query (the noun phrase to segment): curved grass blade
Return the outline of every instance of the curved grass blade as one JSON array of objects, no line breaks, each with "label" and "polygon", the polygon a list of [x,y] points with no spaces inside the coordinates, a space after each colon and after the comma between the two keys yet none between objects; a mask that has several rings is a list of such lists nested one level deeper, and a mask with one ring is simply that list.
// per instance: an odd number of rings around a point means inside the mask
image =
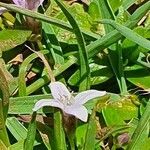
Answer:
[{"label": "curved grass blade", "polygon": [[[19,96],[26,96],[27,95],[26,90],[26,82],[25,78],[26,76],[26,72],[30,63],[35,59],[38,57],[37,54],[34,53],[32,54],[25,59],[20,68],[19,73],[19,80],[18,78],[19,82],[19,85],[18,83],[19,89]],[[44,54],[48,53],[48,51],[40,51]]]},{"label": "curved grass blade", "polygon": [[[26,90],[27,94],[28,95],[32,93],[37,90],[37,89],[41,87],[45,84],[47,84],[50,80],[48,76],[44,75],[43,77],[39,79],[29,86],[28,86]],[[54,76],[58,76],[59,75],[71,66],[76,62],[77,62],[77,58],[75,57],[69,57],[69,61],[68,59],[63,65],[58,68],[56,69],[58,70],[54,70]]]},{"label": "curved grass blade", "polygon": [[146,127],[149,123],[150,119],[150,100],[149,100],[145,109],[145,111],[140,120],[137,127],[134,132],[131,139],[132,139],[130,144],[128,145],[127,150],[135,150],[135,146],[139,143],[141,143],[141,138],[140,138]]},{"label": "curved grass blade", "polygon": [[[114,43],[122,38],[122,35],[117,31],[112,31],[105,36],[93,42],[87,46],[88,54],[89,54],[89,58],[90,58],[97,54],[102,50]],[[150,7],[150,1],[148,1],[134,12],[129,19],[125,24],[126,27],[131,28],[135,27],[136,25],[145,14],[149,11]]]},{"label": "curved grass blade", "polygon": [[109,24],[112,26],[117,30],[124,36],[130,40],[136,43],[144,48],[148,49],[149,52],[150,48],[150,41],[144,38],[130,29],[120,24],[115,22],[115,21],[107,19],[105,19],[99,22],[106,24],[104,23]]},{"label": "curved grass blade", "polygon": [[5,65],[3,60],[1,57],[0,62],[0,91],[2,95],[2,99],[0,101],[0,138],[5,145],[8,146],[10,145],[8,135],[6,129],[5,122],[7,117],[9,104],[9,88],[6,74],[5,69],[4,71]]},{"label": "curved grass blade", "polygon": [[64,5],[65,4],[62,4],[59,0],[55,0],[56,2],[63,12],[71,25],[73,29],[73,31],[76,36],[77,41],[78,43],[79,51],[79,55],[80,71],[81,82],[80,85],[80,90],[82,91],[90,88],[89,77],[90,79],[90,70],[88,60],[88,56],[85,44],[85,41],[80,29],[77,23],[72,15]]},{"label": "curved grass blade", "polygon": [[[112,31],[105,36],[93,42],[87,46],[88,54],[89,58],[93,57],[94,56],[100,52],[102,50],[114,43],[122,38],[122,36],[119,32],[115,30],[116,31]],[[150,8],[150,3],[149,1],[143,5],[135,11],[127,22],[126,25],[128,27],[133,28],[138,22],[147,12]],[[27,88],[27,95],[28,95],[35,91],[39,88],[43,86],[45,84],[49,82],[49,78],[48,78],[45,76],[43,76],[43,77],[39,79],[29,86]],[[74,57],[70,58],[65,64],[59,67],[54,73],[56,76],[61,73],[73,64],[77,62],[77,59]],[[132,21],[134,22],[131,22]]]}]

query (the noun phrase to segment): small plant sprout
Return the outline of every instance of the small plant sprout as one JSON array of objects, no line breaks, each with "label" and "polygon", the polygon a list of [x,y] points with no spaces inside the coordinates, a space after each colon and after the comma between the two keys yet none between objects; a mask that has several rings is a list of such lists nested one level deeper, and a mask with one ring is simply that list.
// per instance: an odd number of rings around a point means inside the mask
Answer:
[{"label": "small plant sprout", "polygon": [[24,8],[31,10],[37,11],[37,8],[42,4],[44,0],[13,0],[13,1],[16,5],[21,7]]},{"label": "small plant sprout", "polygon": [[105,91],[91,90],[84,91],[80,93],[74,97],[68,90],[64,84],[60,82],[51,82],[49,86],[51,90],[51,93],[54,99],[43,99],[38,101],[35,105],[33,109],[33,111],[36,111],[41,108],[45,106],[50,106],[59,108],[64,112],[62,113],[72,115],[81,120],[85,122],[87,122],[88,116],[88,112],[85,106],[82,105],[84,104],[88,101],[98,97],[104,96],[106,93]]}]

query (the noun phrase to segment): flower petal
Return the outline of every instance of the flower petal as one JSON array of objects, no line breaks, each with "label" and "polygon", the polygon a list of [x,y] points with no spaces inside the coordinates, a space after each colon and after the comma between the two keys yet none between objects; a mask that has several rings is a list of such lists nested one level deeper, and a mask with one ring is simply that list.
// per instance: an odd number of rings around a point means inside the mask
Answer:
[{"label": "flower petal", "polygon": [[35,10],[42,4],[44,0],[26,0],[26,8],[30,10]]},{"label": "flower petal", "polygon": [[87,110],[84,106],[80,105],[81,106],[77,105],[79,106],[76,105],[75,107],[73,106],[69,106],[65,107],[64,112],[68,114],[72,115],[81,120],[84,122],[87,122],[88,114]]},{"label": "flower petal", "polygon": [[49,86],[51,90],[52,95],[54,99],[58,100],[62,101],[61,100],[65,103],[69,102],[67,101],[70,100],[71,96],[71,94],[63,83],[59,82],[53,82],[49,84]]},{"label": "flower petal", "polygon": [[75,95],[75,100],[74,104],[81,105],[92,99],[102,96],[104,96],[106,93],[106,91],[91,90],[89,90],[79,93],[76,97]]},{"label": "flower petal", "polygon": [[62,104],[58,101],[51,99],[53,100],[49,99],[42,99],[37,102],[36,103],[33,109],[31,110],[36,111],[45,106],[48,106],[57,107],[63,110],[63,104]]},{"label": "flower petal", "polygon": [[7,9],[3,7],[0,7],[0,15],[6,11],[7,11]]},{"label": "flower petal", "polygon": [[26,0],[13,0],[14,4],[15,4],[20,7],[25,8],[25,6]]}]

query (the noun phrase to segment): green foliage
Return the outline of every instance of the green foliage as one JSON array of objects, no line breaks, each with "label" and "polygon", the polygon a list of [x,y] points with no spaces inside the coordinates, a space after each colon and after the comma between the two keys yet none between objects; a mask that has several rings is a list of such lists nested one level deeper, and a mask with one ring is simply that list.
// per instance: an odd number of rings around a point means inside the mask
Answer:
[{"label": "green foliage", "polygon": [[[149,126],[149,114],[150,106],[149,97],[145,94],[149,93],[150,83],[150,61],[149,57],[150,43],[150,23],[150,15],[148,12],[150,8],[150,2],[130,0],[95,0],[85,1],[81,4],[77,2],[71,1],[48,0],[34,12],[14,5],[0,2],[0,6],[7,8],[10,12],[4,13],[0,16],[0,101],[0,149],[17,150],[37,150],[42,149],[55,150],[73,150],[77,149],[81,150],[122,149],[132,150],[141,149],[145,150],[150,149]],[[85,106],[88,110],[88,121],[85,123],[80,121],[76,118],[68,117],[61,111],[52,107],[45,107],[36,113],[32,111],[35,104],[38,100],[53,98],[48,85],[51,80],[44,64],[36,53],[31,52],[36,51],[42,53],[50,66],[57,81],[63,81],[67,86],[70,91],[75,91],[74,95],[81,91],[89,89],[103,90],[107,91],[107,95],[87,102]],[[32,25],[34,30],[31,30]]]}]

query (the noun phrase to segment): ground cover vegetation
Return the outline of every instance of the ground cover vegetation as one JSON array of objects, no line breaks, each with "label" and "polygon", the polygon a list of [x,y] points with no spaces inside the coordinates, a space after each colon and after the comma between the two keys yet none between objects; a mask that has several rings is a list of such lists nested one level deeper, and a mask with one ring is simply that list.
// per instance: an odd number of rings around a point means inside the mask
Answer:
[{"label": "ground cover vegetation", "polygon": [[150,103],[149,99],[150,87],[150,7],[150,1],[146,0],[43,0],[0,0],[0,149],[5,150],[109,150],[150,150],[149,124],[150,120]]}]

